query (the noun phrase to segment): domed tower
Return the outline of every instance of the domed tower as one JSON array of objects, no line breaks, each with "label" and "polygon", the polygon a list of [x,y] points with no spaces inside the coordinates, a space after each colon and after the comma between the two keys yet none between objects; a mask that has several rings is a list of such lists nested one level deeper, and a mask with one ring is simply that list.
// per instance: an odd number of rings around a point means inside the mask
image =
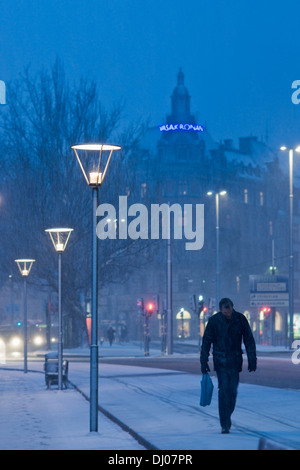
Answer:
[{"label": "domed tower", "polygon": [[171,97],[171,114],[167,118],[167,123],[187,122],[191,124],[195,124],[195,117],[191,115],[190,110],[190,96],[187,89],[184,84],[184,75],[180,67],[177,77],[177,85],[175,88]]}]

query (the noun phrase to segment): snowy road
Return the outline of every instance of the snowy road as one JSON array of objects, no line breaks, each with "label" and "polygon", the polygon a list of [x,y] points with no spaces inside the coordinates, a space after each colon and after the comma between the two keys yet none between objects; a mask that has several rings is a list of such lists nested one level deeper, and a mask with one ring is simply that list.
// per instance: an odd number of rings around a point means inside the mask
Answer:
[{"label": "snowy road", "polygon": [[[240,383],[237,405],[233,418],[233,425],[230,435],[221,435],[218,417],[216,379],[213,379],[215,387],[212,405],[203,409],[199,405],[200,377],[182,372],[107,364],[101,364],[99,380],[99,405],[130,427],[157,448],[165,450],[172,449],[257,449],[259,438],[266,437],[285,445],[300,449],[300,426],[299,421],[300,409],[299,392],[294,390],[286,390]],[[89,385],[88,368],[86,364],[72,364],[70,378],[85,394],[89,396]]]}]

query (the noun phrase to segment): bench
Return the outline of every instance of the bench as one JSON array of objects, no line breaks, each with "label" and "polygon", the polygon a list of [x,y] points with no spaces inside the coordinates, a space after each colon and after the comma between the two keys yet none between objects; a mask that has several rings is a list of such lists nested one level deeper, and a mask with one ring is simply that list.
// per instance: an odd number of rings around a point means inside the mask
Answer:
[{"label": "bench", "polygon": [[[45,370],[45,380],[47,389],[51,389],[51,385],[58,385],[58,352],[50,352],[45,355],[44,372]],[[63,359],[62,364],[62,386],[68,389],[68,361]]]}]

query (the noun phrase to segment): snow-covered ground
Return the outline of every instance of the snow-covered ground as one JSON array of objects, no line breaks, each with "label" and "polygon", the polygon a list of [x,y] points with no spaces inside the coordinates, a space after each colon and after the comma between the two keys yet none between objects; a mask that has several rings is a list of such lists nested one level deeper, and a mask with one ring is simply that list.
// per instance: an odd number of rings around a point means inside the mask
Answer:
[{"label": "snow-covered ground", "polygon": [[[285,446],[300,449],[300,408],[299,391],[272,388],[241,383],[239,387],[237,406],[233,416],[233,423],[231,433],[227,435],[221,434],[218,417],[217,392],[217,383],[213,377],[215,387],[211,406],[203,408],[199,406],[200,376],[171,370],[100,363],[99,368],[99,405],[152,445],[154,449],[167,450],[221,449],[246,450],[257,450],[260,437],[265,437]],[[89,403],[76,389],[61,390],[46,390],[42,362],[29,361],[27,369],[36,371],[25,374],[16,367],[22,368],[22,362],[2,364],[0,372],[0,449],[64,449],[68,450],[77,449],[142,450],[144,446],[130,434],[99,412],[99,433],[89,433]],[[83,394],[89,395],[89,363],[71,362],[69,370],[69,378]],[[139,355],[139,348],[133,345],[120,346],[115,344],[112,348],[100,348],[100,354],[107,355]],[[299,374],[297,365],[294,372]]]}]

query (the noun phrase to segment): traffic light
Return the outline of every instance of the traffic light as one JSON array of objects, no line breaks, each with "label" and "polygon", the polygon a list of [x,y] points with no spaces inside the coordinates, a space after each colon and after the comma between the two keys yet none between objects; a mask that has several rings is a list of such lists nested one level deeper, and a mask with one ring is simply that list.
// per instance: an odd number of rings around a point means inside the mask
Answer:
[{"label": "traffic light", "polygon": [[263,311],[266,316],[268,316],[270,314],[271,310],[271,308],[269,307],[263,307],[262,311]]},{"label": "traffic light", "polygon": [[154,307],[153,305],[153,310],[156,311],[157,315],[159,312],[159,296],[158,294],[154,296],[153,297],[153,301]]},{"label": "traffic light", "polygon": [[21,327],[22,326],[22,322],[20,321],[18,321],[17,324],[18,327]]},{"label": "traffic light", "polygon": [[190,295],[190,307],[196,314],[196,295],[194,294],[192,295]]},{"label": "traffic light", "polygon": [[199,295],[198,300],[198,310],[200,314],[203,310],[204,306],[204,299],[203,295]]},{"label": "traffic light", "polygon": [[143,314],[144,308],[144,303],[143,298],[138,298],[137,301],[138,314]]},{"label": "traffic light", "polygon": [[149,302],[147,305],[146,309],[148,314],[148,315],[152,315],[154,312],[154,310],[155,306],[153,302]]}]

